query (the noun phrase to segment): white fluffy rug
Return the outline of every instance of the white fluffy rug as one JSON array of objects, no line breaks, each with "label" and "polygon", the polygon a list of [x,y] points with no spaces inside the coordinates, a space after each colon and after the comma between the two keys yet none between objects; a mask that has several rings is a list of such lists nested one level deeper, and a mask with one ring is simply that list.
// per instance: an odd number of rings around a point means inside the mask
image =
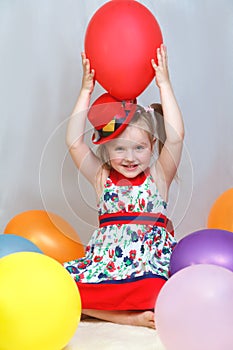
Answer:
[{"label": "white fluffy rug", "polygon": [[143,350],[165,350],[159,339],[156,331],[148,328],[114,324],[109,322],[104,322],[92,319],[88,319],[80,322],[76,332],[74,336],[69,343],[63,350]]}]

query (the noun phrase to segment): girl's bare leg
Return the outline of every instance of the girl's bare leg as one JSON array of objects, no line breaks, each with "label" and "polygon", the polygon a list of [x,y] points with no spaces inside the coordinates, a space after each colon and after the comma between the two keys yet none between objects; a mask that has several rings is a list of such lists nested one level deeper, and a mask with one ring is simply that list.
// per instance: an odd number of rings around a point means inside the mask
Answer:
[{"label": "girl's bare leg", "polygon": [[97,310],[85,309],[81,311],[85,315],[99,319],[119,324],[138,326],[142,326],[151,328],[155,329],[154,314],[152,311],[121,311],[113,310],[115,311],[101,310]]}]

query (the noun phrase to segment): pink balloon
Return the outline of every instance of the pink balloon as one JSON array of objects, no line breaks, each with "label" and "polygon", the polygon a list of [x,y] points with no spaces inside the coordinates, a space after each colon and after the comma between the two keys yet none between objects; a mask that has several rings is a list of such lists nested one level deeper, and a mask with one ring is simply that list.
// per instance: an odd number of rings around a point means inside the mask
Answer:
[{"label": "pink balloon", "polygon": [[174,274],[166,283],[159,293],[155,308],[155,321],[159,337],[167,350],[231,350],[233,346],[233,272],[222,267],[214,265],[201,264],[187,267]]},{"label": "pink balloon", "polygon": [[141,94],[153,79],[154,75],[154,71],[151,64],[151,59],[156,57],[156,49],[162,44],[162,34],[157,21],[151,12],[144,6],[138,2],[130,0],[118,1],[117,0],[108,2],[98,9],[91,19],[88,25],[85,36],[85,52],[91,63],[91,67],[95,70],[95,78],[109,94],[120,100],[130,100],[135,98]]}]

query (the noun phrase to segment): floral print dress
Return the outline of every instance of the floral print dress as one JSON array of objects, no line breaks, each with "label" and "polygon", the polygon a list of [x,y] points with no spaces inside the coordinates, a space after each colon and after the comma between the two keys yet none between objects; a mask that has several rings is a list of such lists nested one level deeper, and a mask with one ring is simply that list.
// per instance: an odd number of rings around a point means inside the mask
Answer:
[{"label": "floral print dress", "polygon": [[80,291],[83,308],[104,309],[132,310],[153,309],[158,294],[168,277],[169,262],[172,251],[176,243],[170,223],[166,215],[167,204],[161,197],[154,181],[148,170],[133,179],[127,179],[113,169],[106,181],[103,192],[98,205],[99,220],[100,224],[93,234],[86,248],[86,253],[84,258],[68,262],[64,265],[74,279]]}]

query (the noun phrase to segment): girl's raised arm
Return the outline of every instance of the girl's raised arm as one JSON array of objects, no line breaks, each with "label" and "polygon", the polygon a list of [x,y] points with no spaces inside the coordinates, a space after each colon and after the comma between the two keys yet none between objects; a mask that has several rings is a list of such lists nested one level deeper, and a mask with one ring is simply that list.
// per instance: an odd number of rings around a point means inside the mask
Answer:
[{"label": "girl's raised arm", "polygon": [[87,179],[90,182],[95,186],[96,179],[96,175],[99,169],[100,165],[100,161],[85,142],[84,139],[87,114],[90,102],[91,95],[93,91],[94,87],[94,70],[91,69],[89,60],[86,57],[85,53],[82,53],[83,76],[81,89],[74,109],[70,117],[68,124],[66,136],[66,142],[70,153],[74,162],[78,168]]},{"label": "girl's raised arm", "polygon": [[166,46],[162,45],[157,50],[158,65],[156,65],[153,58],[151,62],[156,74],[155,79],[160,92],[160,97],[163,111],[166,134],[166,140],[157,162],[157,171],[161,176],[165,182],[167,191],[177,171],[181,156],[184,136],[184,128],[182,116],[180,109],[176,100],[170,80],[168,70]]}]

